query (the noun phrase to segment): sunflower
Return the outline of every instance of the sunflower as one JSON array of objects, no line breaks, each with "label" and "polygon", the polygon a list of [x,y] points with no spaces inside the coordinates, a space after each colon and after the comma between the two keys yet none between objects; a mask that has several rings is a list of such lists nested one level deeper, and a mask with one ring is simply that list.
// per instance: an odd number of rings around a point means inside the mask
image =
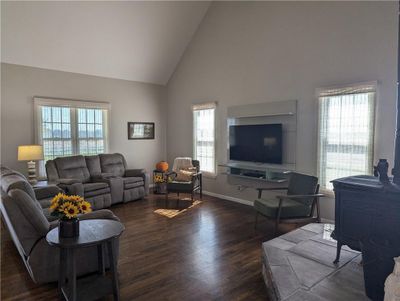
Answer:
[{"label": "sunflower", "polygon": [[70,202],[64,203],[62,207],[64,208],[63,212],[65,216],[66,217],[70,219],[73,218],[75,218],[79,212],[78,207]]},{"label": "sunflower", "polygon": [[63,199],[64,195],[62,193],[58,193],[51,201],[51,205],[50,205],[49,209],[52,211],[56,210],[60,204],[60,200]]},{"label": "sunflower", "polygon": [[91,206],[91,204],[90,203],[86,201],[82,201],[79,205],[80,212],[83,214],[88,213],[92,211]]}]

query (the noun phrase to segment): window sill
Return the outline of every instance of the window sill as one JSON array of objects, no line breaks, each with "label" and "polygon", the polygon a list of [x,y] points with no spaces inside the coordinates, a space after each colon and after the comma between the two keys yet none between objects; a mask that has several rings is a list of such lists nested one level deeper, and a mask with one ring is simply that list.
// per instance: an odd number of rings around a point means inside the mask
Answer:
[{"label": "window sill", "polygon": [[217,178],[217,174],[204,171],[202,171],[202,174],[204,178],[215,179]]},{"label": "window sill", "polygon": [[333,190],[332,189],[324,188],[320,188],[320,191],[318,191],[322,194],[324,194],[324,197],[333,198],[335,197],[335,194]]}]

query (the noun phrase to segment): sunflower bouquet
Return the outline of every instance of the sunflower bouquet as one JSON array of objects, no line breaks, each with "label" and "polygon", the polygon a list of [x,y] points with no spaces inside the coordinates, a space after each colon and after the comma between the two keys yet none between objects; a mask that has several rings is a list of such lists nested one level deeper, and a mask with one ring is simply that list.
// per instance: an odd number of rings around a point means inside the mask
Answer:
[{"label": "sunflower bouquet", "polygon": [[65,194],[59,193],[51,200],[51,204],[49,209],[51,213],[51,215],[61,219],[72,219],[76,218],[78,214],[83,214],[88,213],[92,211],[90,202],[85,201],[83,197],[76,195],[72,195],[70,196]]}]

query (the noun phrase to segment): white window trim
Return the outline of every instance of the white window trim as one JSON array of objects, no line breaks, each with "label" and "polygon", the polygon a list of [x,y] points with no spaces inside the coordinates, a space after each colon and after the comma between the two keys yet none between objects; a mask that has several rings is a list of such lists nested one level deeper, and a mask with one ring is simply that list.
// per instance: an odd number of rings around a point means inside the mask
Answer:
[{"label": "white window trim", "polygon": [[[55,98],[33,97],[34,109],[34,116],[35,138],[35,144],[42,144],[43,142],[41,127],[42,122],[41,109],[39,109],[43,106],[68,107],[75,111],[80,108],[88,109],[89,108],[106,110],[103,116],[106,120],[106,125],[103,129],[105,132],[105,138],[104,151],[107,152],[109,151],[110,137],[109,138],[110,128],[110,114],[111,104],[107,102],[84,101],[80,100],[64,99]],[[71,132],[75,132],[75,140],[79,141],[76,134],[77,128],[76,119],[75,121],[76,115],[74,111],[71,115]],[[45,173],[43,164],[39,164],[39,176],[41,177],[45,176]],[[76,144],[75,146],[73,142],[72,146],[73,150],[73,154],[77,154]]]},{"label": "white window trim", "polygon": [[[332,95],[346,94],[346,92],[351,95],[351,91],[357,90],[359,91],[363,89],[369,90],[373,90],[375,94],[373,107],[373,111],[372,138],[372,142],[371,167],[375,159],[376,149],[376,113],[377,105],[379,97],[378,81],[369,81],[367,82],[359,82],[351,84],[337,85],[322,87],[315,89],[315,97],[318,109],[317,132],[317,174],[320,178],[320,158],[321,154],[320,143],[319,139],[320,139],[321,120],[320,115],[320,97]],[[328,197],[334,197],[334,190],[320,185],[320,192],[324,193]]]},{"label": "white window trim", "polygon": [[192,119],[193,135],[192,139],[193,147],[193,158],[197,159],[196,148],[196,130],[194,126],[194,115],[193,113],[196,111],[210,109],[214,109],[214,147],[213,151],[214,161],[214,172],[205,171],[201,170],[201,166],[200,165],[200,169],[204,177],[211,178],[215,179],[217,176],[217,117],[216,119],[217,113],[217,103],[215,102],[208,102],[206,103],[193,104],[192,106]]}]

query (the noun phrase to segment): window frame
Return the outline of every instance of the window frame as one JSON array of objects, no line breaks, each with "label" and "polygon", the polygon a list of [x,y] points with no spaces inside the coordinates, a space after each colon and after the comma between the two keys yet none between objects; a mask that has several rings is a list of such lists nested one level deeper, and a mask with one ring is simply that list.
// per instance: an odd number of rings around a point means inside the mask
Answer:
[{"label": "window frame", "polygon": [[196,104],[192,105],[192,126],[193,132],[192,130],[193,135],[192,139],[193,147],[193,158],[197,161],[197,130],[195,122],[195,111],[208,110],[212,109],[214,112],[213,121],[214,119],[214,129],[213,134],[214,134],[213,157],[213,172],[202,170],[202,166],[200,163],[200,170],[205,177],[216,178],[217,174],[217,117],[216,119],[217,111],[217,102],[208,102],[204,103]]},{"label": "window frame", "polygon": [[[53,98],[33,97],[34,111],[35,142],[35,143],[43,145],[44,139],[42,136],[42,125],[43,125],[41,108],[45,106],[50,107],[65,107],[70,109],[71,138],[69,139],[60,138],[60,141],[69,140],[71,141],[72,156],[79,154],[79,140],[86,140],[89,138],[80,138],[78,135],[78,109],[99,109],[103,110],[103,119],[104,153],[108,152],[109,148],[110,118],[110,111],[111,107],[110,103],[106,102],[83,101],[79,100],[63,99]],[[39,164],[39,176],[45,176],[45,172],[44,168],[45,160],[42,160],[43,163]],[[98,140],[95,136],[92,140]],[[53,138],[48,140],[54,140]]]},{"label": "window frame", "polygon": [[317,173],[320,183],[320,191],[323,192],[329,196],[334,196],[333,188],[327,187],[324,185],[327,183],[321,183],[321,175],[320,173],[322,161],[321,158],[322,154],[321,143],[321,131],[322,127],[321,106],[321,97],[334,96],[340,96],[354,94],[359,94],[353,91],[361,91],[358,93],[362,93],[362,89],[366,91],[363,93],[374,93],[372,103],[372,112],[370,116],[372,120],[370,131],[371,142],[369,152],[370,150],[370,160],[369,169],[366,173],[373,173],[373,163],[375,159],[376,135],[376,109],[379,95],[378,90],[378,81],[372,81],[370,82],[366,82],[343,85],[326,87],[316,89],[315,92],[317,103],[318,110],[317,143]]}]

